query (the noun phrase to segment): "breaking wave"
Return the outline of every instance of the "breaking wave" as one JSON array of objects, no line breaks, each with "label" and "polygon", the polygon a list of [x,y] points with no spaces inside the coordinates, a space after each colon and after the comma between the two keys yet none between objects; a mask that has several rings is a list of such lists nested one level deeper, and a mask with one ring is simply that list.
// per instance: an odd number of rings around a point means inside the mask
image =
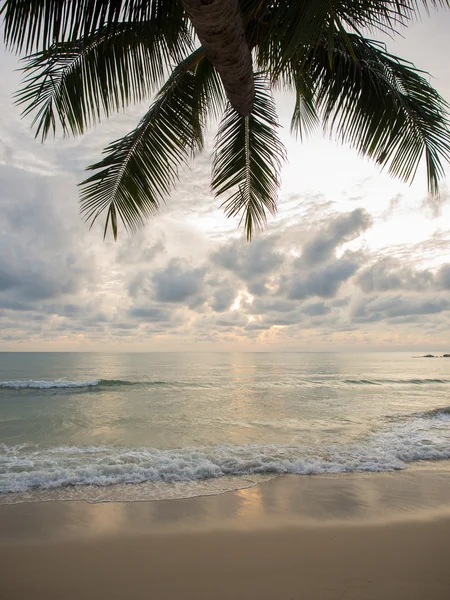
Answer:
[{"label": "breaking wave", "polygon": [[[165,381],[161,380],[147,381],[134,381],[110,379],[98,379],[78,381],[74,381],[60,379],[56,380],[24,380],[0,381],[0,389],[17,390],[22,390],[31,389],[38,390],[71,389],[86,388],[100,390],[107,388],[111,388],[129,386],[141,386],[147,388],[157,386],[175,388],[198,388],[211,387],[211,384],[191,381]],[[315,380],[300,380],[293,386],[300,385],[310,384],[319,385],[369,385],[373,386],[392,385],[435,385],[450,384],[450,380],[444,379],[434,379],[428,378],[426,379],[346,379],[341,381]],[[276,387],[285,385],[292,387],[292,382],[276,381]],[[254,388],[259,386],[254,384]]]},{"label": "breaking wave", "polygon": [[407,468],[408,462],[450,459],[450,406],[392,421],[382,429],[367,435],[352,443],[315,446],[297,445],[293,446],[270,444],[232,446],[224,445],[170,449],[144,448],[135,449],[101,446],[76,447],[70,446],[41,449],[37,447],[0,445],[0,493],[18,493],[36,489],[52,489],[86,485],[107,486],[118,484],[139,484],[147,482],[193,482],[224,477],[278,474],[312,474],[394,470]]},{"label": "breaking wave", "polygon": [[450,380],[444,379],[434,379],[427,378],[423,379],[375,379],[371,380],[367,379],[348,379],[344,380],[344,383],[352,385],[378,385],[389,384],[412,385],[442,384],[449,384]]},{"label": "breaking wave", "polygon": [[97,388],[116,387],[129,386],[144,385],[148,386],[169,385],[169,382],[161,381],[157,381],[137,382],[122,380],[95,379],[95,380],[78,381],[56,380],[42,380],[0,381],[0,388],[20,390],[27,389],[55,389],[60,388],[64,389],[77,388]]}]

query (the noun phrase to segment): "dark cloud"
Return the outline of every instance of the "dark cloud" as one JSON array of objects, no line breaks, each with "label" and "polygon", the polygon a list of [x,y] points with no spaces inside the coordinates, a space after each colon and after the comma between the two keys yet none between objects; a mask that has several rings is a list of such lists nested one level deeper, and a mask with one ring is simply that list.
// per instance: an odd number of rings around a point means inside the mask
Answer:
[{"label": "dark cloud", "polygon": [[446,290],[450,290],[450,264],[443,264],[437,272],[435,277],[436,285],[441,289]]},{"label": "dark cloud", "polygon": [[274,236],[263,236],[250,243],[241,240],[232,242],[223,247],[212,255],[212,260],[215,265],[231,271],[244,281],[249,282],[255,282],[255,280],[264,280],[266,276],[280,268],[285,259],[281,249],[276,248],[279,243],[279,239]]},{"label": "dark cloud", "polygon": [[390,295],[372,296],[361,298],[353,308],[351,315],[354,321],[359,322],[373,322],[417,315],[432,315],[441,313],[450,309],[450,298],[437,296],[431,296],[425,297],[421,296],[400,294]]},{"label": "dark cloud", "polygon": [[247,285],[248,292],[253,296],[262,297],[260,296],[265,296],[268,292],[266,281],[255,281],[251,282],[248,282]]},{"label": "dark cloud", "polygon": [[407,291],[419,293],[436,290],[450,290],[450,264],[443,264],[435,273],[430,269],[419,269],[403,264],[400,260],[389,258],[383,258],[373,264],[358,275],[356,282],[364,293],[369,294],[376,292]]},{"label": "dark cloud", "polygon": [[341,285],[356,273],[360,265],[359,259],[359,255],[352,253],[347,253],[341,258],[333,261],[322,268],[308,272],[295,274],[284,283],[283,287],[286,289],[288,298],[292,300],[302,300],[312,296],[316,296],[326,298],[333,298],[337,293]]},{"label": "dark cloud", "polygon": [[375,263],[358,275],[357,283],[366,294],[379,291],[407,290],[420,292],[429,289],[433,286],[434,276],[430,270],[416,270],[406,265],[403,265],[397,260],[389,258],[384,258]]},{"label": "dark cloud", "polygon": [[160,302],[177,303],[183,302],[199,294],[202,288],[205,275],[205,270],[202,268],[191,268],[179,260],[173,259],[169,263],[165,268],[154,273],[151,278],[154,288],[154,295],[156,300]]},{"label": "dark cloud", "polygon": [[221,327],[229,328],[240,327],[244,327],[248,324],[248,319],[241,313],[237,311],[229,313],[226,316],[217,318],[215,321],[216,326]]},{"label": "dark cloud", "polygon": [[304,307],[304,311],[307,315],[314,316],[323,316],[328,314],[331,312],[331,308],[323,302],[313,303],[308,305]]},{"label": "dark cloud", "polygon": [[18,283],[18,279],[16,275],[7,270],[7,265],[0,264],[0,292],[2,292],[12,288]]},{"label": "dark cloud", "polygon": [[153,299],[160,303],[184,303],[191,306],[197,306],[205,301],[204,297],[199,298],[203,288],[206,269],[202,267],[192,267],[182,259],[173,259],[165,266],[155,270],[147,267],[143,270],[133,275],[128,285],[128,291],[130,295],[138,304]]},{"label": "dark cloud", "polygon": [[228,287],[223,287],[216,290],[214,294],[212,299],[211,306],[212,310],[216,312],[224,312],[228,310],[231,306],[235,298],[235,292],[232,288]]},{"label": "dark cloud", "polygon": [[148,322],[158,322],[169,321],[171,317],[170,311],[159,308],[133,307],[135,308],[130,309],[128,314],[133,318],[139,319]]},{"label": "dark cloud", "polygon": [[272,313],[281,313],[292,312],[298,307],[298,303],[279,297],[274,298],[269,296],[268,298],[260,299],[259,298],[255,299],[253,303],[248,306],[248,311],[253,314]]},{"label": "dark cloud", "polygon": [[[34,173],[0,166],[0,230],[2,234],[0,238],[0,306],[21,310],[45,309],[46,302],[65,296],[73,296],[95,280],[96,267],[95,262],[87,249],[83,247],[77,235],[82,225],[75,210],[67,211],[65,220],[61,220],[60,209],[58,205],[60,193],[64,186],[62,179],[57,177],[39,177]],[[75,225],[69,221],[75,217],[78,221]]]},{"label": "dark cloud", "polygon": [[340,216],[331,221],[326,228],[315,235],[303,246],[301,260],[308,266],[314,266],[327,261],[332,258],[337,247],[356,238],[371,226],[372,220],[369,214],[363,209],[356,209],[351,212]]}]

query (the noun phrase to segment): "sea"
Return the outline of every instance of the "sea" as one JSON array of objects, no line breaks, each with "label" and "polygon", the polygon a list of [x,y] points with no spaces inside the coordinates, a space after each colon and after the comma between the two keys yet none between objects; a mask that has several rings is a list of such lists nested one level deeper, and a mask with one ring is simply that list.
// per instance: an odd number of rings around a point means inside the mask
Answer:
[{"label": "sea", "polygon": [[418,462],[450,460],[450,357],[423,358],[420,353],[191,353],[0,353],[0,504],[48,500],[125,501],[190,497],[249,487],[271,478],[291,474],[296,476],[403,470]]}]

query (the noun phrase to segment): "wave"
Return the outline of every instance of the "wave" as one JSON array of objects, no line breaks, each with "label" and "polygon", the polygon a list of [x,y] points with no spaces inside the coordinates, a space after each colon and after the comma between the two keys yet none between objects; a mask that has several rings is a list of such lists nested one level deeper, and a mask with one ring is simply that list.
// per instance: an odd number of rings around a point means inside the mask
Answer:
[{"label": "wave", "polygon": [[0,388],[14,389],[18,390],[23,389],[42,389],[65,388],[74,388],[93,387],[97,386],[100,382],[99,380],[83,381],[75,381],[53,380],[48,381],[46,380],[25,380],[23,381],[4,381],[0,382]]},{"label": "wave", "polygon": [[444,379],[439,379],[426,378],[422,379],[375,379],[371,380],[367,379],[348,379],[344,380],[344,383],[352,385],[378,385],[389,384],[412,385],[442,384],[449,384],[450,380]]},{"label": "wave", "polygon": [[408,462],[450,459],[450,406],[431,413],[416,415],[388,425],[351,443],[315,446],[298,445],[292,446],[269,444],[232,446],[224,445],[170,449],[144,448],[133,449],[101,446],[75,447],[67,446],[43,449],[36,447],[0,445],[0,493],[19,493],[37,489],[44,490],[90,485],[99,486],[161,482],[167,483],[200,481],[230,476],[240,476],[290,474],[309,475],[313,474],[395,470],[407,468]]},{"label": "wave", "polygon": [[378,380],[379,381],[374,381],[365,379],[355,380],[348,379],[343,381],[345,382],[343,383],[354,385],[382,385],[382,382]]},{"label": "wave", "polygon": [[413,415],[414,417],[425,418],[432,418],[442,416],[449,416],[450,418],[450,406],[448,406],[444,407],[438,408],[423,412],[420,412]]},{"label": "wave", "polygon": [[[157,386],[176,388],[198,388],[211,387],[211,384],[195,382],[169,381],[158,380],[150,381],[136,381],[109,379],[98,379],[79,381],[74,381],[60,379],[56,380],[24,380],[0,381],[0,389],[17,390],[35,389],[44,390],[86,388],[100,390],[106,388],[132,386],[150,387]],[[422,385],[449,384],[450,380],[425,378],[426,379],[346,379],[341,382],[337,381],[329,381],[328,384],[365,385],[377,386],[386,385]],[[325,381],[313,381],[312,383],[323,385]],[[299,380],[299,384],[304,383]]]},{"label": "wave", "polygon": [[91,388],[117,387],[128,386],[144,385],[148,386],[169,385],[169,382],[161,381],[133,382],[135,381],[100,379],[82,381],[69,381],[60,379],[58,380],[34,380],[0,381],[0,388],[20,390],[29,389],[50,389]]}]

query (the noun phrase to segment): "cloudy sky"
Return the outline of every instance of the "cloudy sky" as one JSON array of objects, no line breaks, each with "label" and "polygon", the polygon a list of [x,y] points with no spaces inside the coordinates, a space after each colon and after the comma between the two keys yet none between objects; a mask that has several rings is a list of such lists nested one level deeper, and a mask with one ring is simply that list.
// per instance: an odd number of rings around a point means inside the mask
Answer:
[{"label": "cloudy sky", "polygon": [[[424,167],[411,187],[392,179],[355,153],[318,133],[302,144],[289,138],[289,122],[294,100],[287,94],[278,94],[277,100],[289,162],[284,169],[278,216],[269,220],[266,231],[248,245],[236,220],[227,220],[209,191],[211,145],[182,175],[178,188],[158,215],[135,236],[119,235],[119,242],[103,241],[101,227],[89,230],[79,216],[76,184],[84,178],[84,167],[97,160],[103,147],[135,126],[146,107],[138,106],[101,124],[80,139],[49,141],[41,146],[10,99],[20,80],[17,58],[0,49],[0,350],[208,351],[271,351],[405,349],[429,351],[450,350],[450,170],[439,202],[427,196]],[[433,75],[433,85],[450,101],[450,13],[439,13],[410,28],[390,49]]]}]

